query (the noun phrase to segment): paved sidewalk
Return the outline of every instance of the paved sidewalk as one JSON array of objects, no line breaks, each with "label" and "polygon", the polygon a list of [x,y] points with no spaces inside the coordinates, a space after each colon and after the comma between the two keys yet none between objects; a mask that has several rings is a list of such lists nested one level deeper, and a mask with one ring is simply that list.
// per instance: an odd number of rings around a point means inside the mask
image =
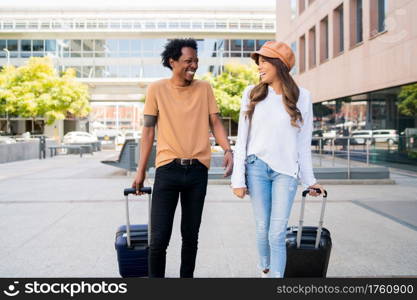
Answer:
[{"label": "paved sidewalk", "polygon": [[[0,164],[0,254],[0,277],[118,277],[114,237],[116,227],[124,222],[124,208],[121,191],[131,184],[132,177],[125,176],[123,171],[101,164],[100,160],[112,158],[117,153],[109,151],[102,151],[91,156],[87,155],[82,158],[76,155],[60,156],[45,160],[32,160]],[[391,177],[396,181],[395,185],[328,185],[329,198],[324,223],[332,232],[333,245],[328,272],[329,277],[417,276],[417,175],[393,172]],[[240,200],[233,196],[228,185],[209,185],[200,236],[199,251],[195,277],[257,277],[254,221],[250,202],[248,198]],[[178,210],[167,258],[167,277],[178,277],[181,240],[179,230],[180,214]],[[305,225],[316,224],[320,207],[319,198],[309,199],[306,206]],[[143,201],[133,201],[131,207],[131,218],[133,222],[145,222],[147,218],[147,202]],[[289,224],[295,224],[299,213],[301,188],[299,188]]]}]

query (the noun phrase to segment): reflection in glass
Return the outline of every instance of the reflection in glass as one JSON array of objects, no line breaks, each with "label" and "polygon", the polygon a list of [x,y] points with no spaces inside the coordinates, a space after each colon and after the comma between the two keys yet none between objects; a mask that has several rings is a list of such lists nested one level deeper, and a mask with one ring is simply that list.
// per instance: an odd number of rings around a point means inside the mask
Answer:
[{"label": "reflection in glass", "polygon": [[71,40],[70,43],[70,51],[73,52],[80,52],[81,50],[81,40]]},{"label": "reflection in glass", "polygon": [[254,49],[255,47],[255,41],[253,40],[243,40],[243,51],[247,51],[252,52],[256,49]]},{"label": "reflection in glass", "polygon": [[33,40],[32,43],[33,51],[43,51],[44,49],[44,41],[42,40]]},{"label": "reflection in glass", "polygon": [[31,50],[31,40],[22,40],[21,43],[21,50],[23,51],[30,52]]},{"label": "reflection in glass", "polygon": [[83,47],[83,51],[94,51],[94,40],[83,40],[83,44],[82,42]]},{"label": "reflection in glass", "polygon": [[55,52],[56,50],[56,40],[45,40],[45,51]]}]

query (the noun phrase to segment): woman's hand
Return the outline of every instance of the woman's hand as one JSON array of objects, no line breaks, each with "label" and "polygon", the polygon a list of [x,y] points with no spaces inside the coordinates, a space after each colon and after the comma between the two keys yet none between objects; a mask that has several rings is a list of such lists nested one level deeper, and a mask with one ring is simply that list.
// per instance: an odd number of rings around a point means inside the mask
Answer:
[{"label": "woman's hand", "polygon": [[247,188],[233,188],[233,191],[234,195],[235,195],[240,198],[244,198],[247,193]]},{"label": "woman's hand", "polygon": [[[310,189],[309,195],[315,197],[319,196],[320,195],[324,195],[324,187],[317,183],[316,184],[309,186],[308,189]],[[321,192],[319,193],[317,193],[315,189],[320,189]]]}]

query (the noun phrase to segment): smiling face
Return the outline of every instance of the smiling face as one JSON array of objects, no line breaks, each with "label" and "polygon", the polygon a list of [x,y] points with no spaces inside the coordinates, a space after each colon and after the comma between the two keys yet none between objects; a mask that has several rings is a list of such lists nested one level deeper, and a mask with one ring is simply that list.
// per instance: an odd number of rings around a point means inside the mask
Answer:
[{"label": "smiling face", "polygon": [[258,69],[260,77],[261,82],[263,83],[270,84],[275,81],[278,80],[277,68],[271,63],[266,60],[263,56],[259,55],[258,62]]},{"label": "smiling face", "polygon": [[170,64],[172,68],[173,73],[173,77],[179,80],[189,84],[193,80],[195,73],[198,68],[198,61],[197,52],[193,48],[187,47],[183,47],[181,51],[182,54],[177,61],[170,58]]}]

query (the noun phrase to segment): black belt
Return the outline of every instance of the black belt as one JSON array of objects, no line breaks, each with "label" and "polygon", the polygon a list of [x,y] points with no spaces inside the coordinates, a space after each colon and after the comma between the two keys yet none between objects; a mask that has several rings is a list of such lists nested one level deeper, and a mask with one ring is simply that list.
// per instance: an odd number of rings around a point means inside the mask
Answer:
[{"label": "black belt", "polygon": [[174,159],[174,161],[175,163],[183,166],[186,165],[194,165],[198,163],[199,163],[198,159],[186,159],[176,158],[178,159]]}]

